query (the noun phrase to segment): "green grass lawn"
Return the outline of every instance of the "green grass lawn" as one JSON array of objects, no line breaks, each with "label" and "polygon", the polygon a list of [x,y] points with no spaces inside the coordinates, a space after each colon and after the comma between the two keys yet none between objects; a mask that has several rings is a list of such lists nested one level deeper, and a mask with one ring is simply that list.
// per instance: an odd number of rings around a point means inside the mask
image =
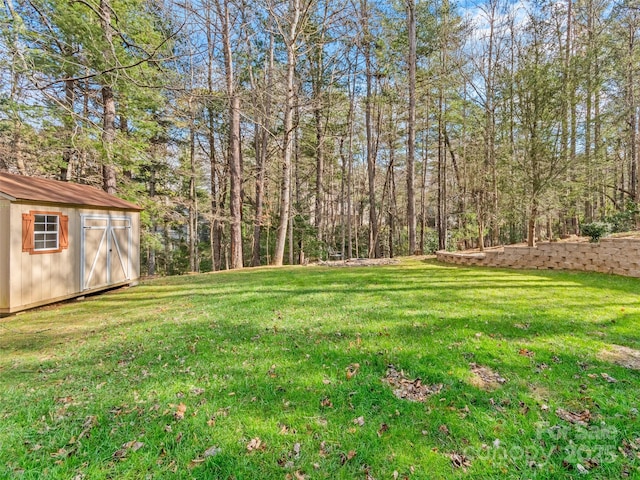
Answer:
[{"label": "green grass lawn", "polygon": [[[640,477],[640,371],[615,364],[617,345],[640,350],[640,280],[599,274],[494,270],[445,266],[432,261],[405,260],[401,265],[357,268],[309,267],[253,270],[157,279],[132,288],[0,320],[0,478],[109,479],[181,478],[289,479],[498,478],[573,478],[588,470],[588,478]],[[390,364],[404,373],[406,385],[418,377],[424,385],[443,385],[421,403],[397,397],[384,379]],[[502,383],[484,384],[472,367],[503,378]]]}]

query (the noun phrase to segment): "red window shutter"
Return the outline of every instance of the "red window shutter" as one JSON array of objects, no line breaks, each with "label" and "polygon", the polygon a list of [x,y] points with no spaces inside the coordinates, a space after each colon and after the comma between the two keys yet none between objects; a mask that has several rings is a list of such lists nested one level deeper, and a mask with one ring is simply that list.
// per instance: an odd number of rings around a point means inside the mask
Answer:
[{"label": "red window shutter", "polygon": [[60,215],[59,220],[60,226],[59,245],[60,249],[68,249],[68,222],[69,218],[65,215]]},{"label": "red window shutter", "polygon": [[34,216],[30,214],[22,214],[22,252],[31,252],[34,248]]}]

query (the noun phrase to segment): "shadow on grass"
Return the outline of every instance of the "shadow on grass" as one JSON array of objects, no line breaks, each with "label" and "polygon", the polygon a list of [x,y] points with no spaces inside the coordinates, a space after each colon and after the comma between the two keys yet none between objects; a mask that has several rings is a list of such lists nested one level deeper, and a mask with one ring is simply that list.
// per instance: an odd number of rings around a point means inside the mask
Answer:
[{"label": "shadow on grass", "polygon": [[[420,467],[427,457],[438,472],[452,473],[448,458],[432,449],[448,452],[492,442],[496,437],[517,446],[535,439],[537,422],[557,423],[555,407],[579,409],[585,404],[599,417],[626,433],[625,398],[636,394],[632,383],[609,384],[586,373],[598,374],[606,367],[613,377],[626,378],[623,368],[599,363],[593,354],[604,340],[590,338],[590,328],[604,328],[607,318],[630,324],[637,315],[613,311],[620,301],[637,306],[636,291],[597,286],[599,281],[556,272],[500,271],[427,265],[360,270],[297,269],[166,279],[50,312],[34,312],[15,318],[15,328],[51,323],[52,330],[35,335],[2,337],[0,347],[8,352],[2,382],[6,386],[0,418],[23,436],[45,446],[32,452],[22,440],[5,444],[5,456],[28,457],[32,471],[39,471],[70,438],[78,436],[87,415],[100,417],[90,438],[83,439],[76,454],[59,460],[58,472],[68,477],[91,451],[103,451],[101,468],[113,477],[160,471],[173,461],[183,471],[213,443],[224,452],[193,472],[214,471],[223,478],[244,473],[247,478],[281,478],[287,472],[279,462],[296,441],[302,443],[303,467],[313,472],[313,462],[321,463],[325,478],[362,478],[365,464],[389,478],[396,467],[389,459],[402,450]],[[421,404],[399,400],[381,380],[391,362],[411,377],[445,384],[442,393]],[[492,367],[508,380],[493,392],[470,384],[470,362]],[[148,460],[115,462],[111,456],[121,445],[144,434]],[[267,453],[247,455],[246,443],[257,436],[266,441]],[[77,404],[63,420],[54,420],[61,410],[59,398],[72,397]],[[45,362],[27,355],[51,348],[57,358]],[[178,424],[173,416],[177,403],[184,403],[189,415]],[[523,458],[506,466],[534,474]],[[206,423],[223,408],[229,408],[228,416],[218,415],[216,430]],[[39,385],[40,404],[27,392],[29,385]],[[358,363],[358,374],[348,381],[345,368]],[[327,457],[319,457],[323,440],[329,440]],[[562,472],[562,457],[556,455],[550,461]],[[280,435],[283,423],[299,434]],[[342,460],[351,450],[359,453],[351,463]],[[177,430],[188,432],[183,441],[176,441]],[[360,415],[367,419],[361,427],[353,423]],[[189,393],[195,386],[204,388],[202,395]],[[388,436],[378,434],[383,424],[388,426]],[[15,403],[29,407],[25,417]],[[525,347],[534,354],[530,357],[518,353]],[[580,323],[595,311],[600,317]],[[65,331],[65,316],[74,321]],[[540,404],[549,402],[551,408],[543,411]],[[447,425],[448,436],[438,428]],[[557,443],[562,450],[568,440]]]},{"label": "shadow on grass", "polygon": [[[609,301],[607,291],[634,295],[624,300],[625,305],[633,307],[640,305],[636,295],[639,280],[598,274],[506,270],[453,266],[426,260],[423,266],[388,266],[380,268],[332,269],[320,267],[272,270],[266,269],[161,279],[147,282],[136,288],[91,298],[82,303],[63,305],[53,310],[36,311],[4,321],[5,334],[0,339],[0,350],[15,354],[43,351],[61,344],[72,344],[105,335],[115,328],[124,329],[141,325],[153,331],[160,323],[178,324],[191,321],[212,322],[242,318],[249,314],[254,322],[278,323],[278,315],[300,316],[300,310],[310,309],[303,325],[315,328],[325,328],[327,314],[333,322],[338,318],[347,323],[342,329],[359,330],[370,324],[398,328],[400,337],[414,333],[405,322],[431,323],[434,333],[451,329],[469,329],[489,335],[498,334],[515,339],[569,334],[589,335],[576,330],[576,325],[565,320],[589,315],[598,310],[603,312],[598,322],[605,324],[621,317],[613,308],[620,304],[618,298]],[[636,313],[624,314],[625,323],[638,317]],[[593,289],[597,294],[582,295],[584,288]]]}]

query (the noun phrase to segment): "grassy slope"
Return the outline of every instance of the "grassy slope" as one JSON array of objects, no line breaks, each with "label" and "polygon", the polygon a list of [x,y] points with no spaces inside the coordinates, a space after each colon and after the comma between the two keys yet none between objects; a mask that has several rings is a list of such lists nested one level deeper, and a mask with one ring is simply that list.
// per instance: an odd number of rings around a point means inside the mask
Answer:
[{"label": "grassy slope", "polygon": [[[577,462],[592,468],[590,478],[617,478],[624,472],[640,476],[640,460],[623,457],[617,448],[640,436],[638,373],[598,359],[598,353],[614,343],[640,349],[640,280],[605,275],[555,272],[524,272],[450,267],[431,262],[408,261],[399,266],[349,269],[308,268],[260,269],[218,274],[158,279],[134,288],[6,319],[0,323],[0,478],[206,478],[329,478],[402,478],[447,478],[466,475],[462,468],[454,468],[448,454],[463,453],[471,463],[466,472],[477,478],[559,478],[577,475]],[[382,381],[389,363],[426,383],[444,383],[443,391],[421,404],[398,399]],[[492,392],[474,386],[469,366],[471,362],[492,368],[508,380]],[[555,414],[557,408],[579,412],[588,407],[593,417],[588,429],[567,423]],[[361,367],[349,381],[344,369],[357,362]],[[247,444],[258,437],[262,447],[249,453]],[[183,420],[175,419],[180,403],[186,408]],[[611,384],[600,376],[603,371],[619,381]],[[205,450],[217,446],[216,455],[204,458]],[[122,449],[123,444],[136,441],[144,444]],[[362,415],[364,426],[352,422]]]}]

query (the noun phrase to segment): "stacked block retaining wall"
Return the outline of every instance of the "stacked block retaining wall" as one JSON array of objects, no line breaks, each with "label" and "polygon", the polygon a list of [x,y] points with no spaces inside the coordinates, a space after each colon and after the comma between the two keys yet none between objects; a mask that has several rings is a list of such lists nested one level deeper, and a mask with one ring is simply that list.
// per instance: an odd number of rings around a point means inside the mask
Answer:
[{"label": "stacked block retaining wall", "polygon": [[525,269],[560,269],[584,271],[592,271],[634,277],[640,277],[640,239],[606,238],[597,243],[539,243],[536,247],[518,246],[505,246],[503,251],[499,250],[490,250],[485,252],[469,253],[450,252],[442,251],[437,252],[437,259],[443,262],[462,265],[471,265]]}]

